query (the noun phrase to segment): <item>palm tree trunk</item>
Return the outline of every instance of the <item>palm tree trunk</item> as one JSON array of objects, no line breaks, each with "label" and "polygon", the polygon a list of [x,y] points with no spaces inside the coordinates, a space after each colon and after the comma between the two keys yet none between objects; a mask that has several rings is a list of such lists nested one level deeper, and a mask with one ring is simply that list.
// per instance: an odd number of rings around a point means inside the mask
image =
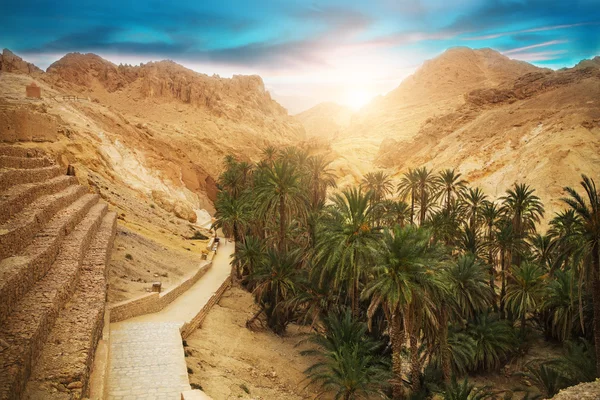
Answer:
[{"label": "palm tree trunk", "polygon": [[521,336],[523,340],[525,334],[526,318],[526,310],[522,313],[521,318],[521,327],[520,325]]},{"label": "palm tree trunk", "polygon": [[445,382],[449,382],[451,373],[451,366],[450,353],[448,343],[448,312],[445,305],[443,304],[440,317],[440,347],[443,377]]},{"label": "palm tree trunk", "polygon": [[411,191],[411,214],[410,221],[411,225],[414,225],[414,217],[415,199],[415,193],[414,189],[412,190]]},{"label": "palm tree trunk", "polygon": [[285,200],[285,196],[279,196],[279,212],[280,216],[279,239],[279,252],[283,252],[285,248],[285,233],[286,223]]},{"label": "palm tree trunk", "polygon": [[501,318],[505,318],[504,316],[505,300],[506,290],[505,267],[505,261],[506,257],[505,252],[504,250],[501,250],[501,277],[502,281],[501,285],[500,302],[500,314]]},{"label": "palm tree trunk", "polygon": [[390,338],[392,347],[392,369],[394,377],[392,383],[393,399],[397,400],[399,399],[403,399],[402,368],[402,359],[401,354],[405,339],[404,330],[402,324],[402,317],[399,310],[392,313],[390,334]]},{"label": "palm tree trunk", "polygon": [[596,356],[596,377],[600,377],[600,270],[600,246],[598,242],[595,242],[592,246],[592,269],[593,291],[592,295],[593,307],[594,340]]},{"label": "palm tree trunk", "polygon": [[418,339],[419,325],[416,320],[414,309],[412,313],[409,341],[410,345],[411,371],[411,387],[412,393],[417,393],[420,389],[420,364],[418,348]]}]

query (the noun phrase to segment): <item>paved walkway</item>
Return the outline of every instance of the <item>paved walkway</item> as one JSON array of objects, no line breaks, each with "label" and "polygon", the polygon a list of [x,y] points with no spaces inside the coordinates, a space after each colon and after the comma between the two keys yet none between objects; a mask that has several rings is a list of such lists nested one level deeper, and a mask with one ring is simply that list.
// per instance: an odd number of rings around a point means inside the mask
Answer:
[{"label": "paved walkway", "polygon": [[234,243],[221,243],[210,270],[199,281],[160,312],[137,317],[110,325],[110,358],[108,384],[108,400],[159,399],[180,400],[181,391],[190,390],[184,353],[179,328],[186,322],[190,321],[207,302],[213,294],[230,275],[230,257],[234,249]]}]

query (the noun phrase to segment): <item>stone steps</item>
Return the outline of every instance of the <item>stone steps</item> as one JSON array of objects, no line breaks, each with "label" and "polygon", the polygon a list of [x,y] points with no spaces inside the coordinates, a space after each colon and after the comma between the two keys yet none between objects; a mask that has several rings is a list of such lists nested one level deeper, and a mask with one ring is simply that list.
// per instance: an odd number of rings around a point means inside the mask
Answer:
[{"label": "stone steps", "polygon": [[6,146],[0,146],[0,155],[5,156],[9,156],[25,158],[42,157],[46,156],[45,152],[40,149],[34,148],[29,148],[18,146],[12,145]]},{"label": "stone steps", "polygon": [[0,351],[0,399],[18,399],[22,397],[25,385],[57,318],[59,312],[65,305],[74,292],[79,281],[83,260],[107,212],[107,205],[99,202],[91,208],[85,217],[62,242],[59,253],[47,274],[35,283],[31,290],[21,297],[8,317],[0,327],[0,343],[5,344]]},{"label": "stone steps", "polygon": [[116,230],[117,214],[112,212],[106,215],[84,259],[78,286],[72,298],[59,315],[27,384],[24,399],[65,399],[80,398],[88,392],[89,377],[95,349],[102,332],[106,292],[106,269]]},{"label": "stone steps", "polygon": [[28,158],[13,156],[0,155],[0,168],[9,168],[24,169],[39,168],[46,167],[54,165],[54,161],[48,158],[42,157],[36,157]]},{"label": "stone steps", "polygon": [[16,185],[37,182],[43,182],[65,173],[62,167],[55,165],[54,166],[26,169],[0,169],[0,193],[6,191],[11,187]]},{"label": "stone steps", "polygon": [[44,229],[37,233],[30,245],[17,255],[0,260],[0,326],[4,325],[6,319],[17,303],[19,299],[27,293],[37,280],[42,278],[53,264],[59,251],[63,239],[72,232],[75,227],[85,216],[93,205],[98,204],[99,196],[94,194],[85,194],[67,207],[59,211],[49,222]]},{"label": "stone steps", "polygon": [[7,191],[0,195],[0,224],[3,224],[41,196],[52,194],[62,191],[69,186],[77,183],[77,178],[73,176],[61,175],[44,182],[23,184],[13,186]]},{"label": "stone steps", "polygon": [[32,203],[21,212],[10,220],[0,226],[0,260],[12,256],[28,245],[34,237],[58,211],[66,207],[88,191],[85,187],[78,185],[73,185],[66,188],[59,193],[43,196]]}]

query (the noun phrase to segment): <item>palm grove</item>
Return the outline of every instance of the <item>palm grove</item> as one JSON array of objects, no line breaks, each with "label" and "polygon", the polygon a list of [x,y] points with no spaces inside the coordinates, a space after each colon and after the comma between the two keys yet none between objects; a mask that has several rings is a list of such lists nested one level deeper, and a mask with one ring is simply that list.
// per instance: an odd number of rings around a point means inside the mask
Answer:
[{"label": "palm grove", "polygon": [[265,148],[261,162],[254,164],[226,157],[224,171],[220,177],[215,226],[236,240],[233,277],[253,293],[260,310],[248,321],[248,326],[264,321],[276,334],[283,334],[290,323],[309,324],[315,333],[311,337],[319,361],[306,371],[309,381],[336,398],[427,398],[436,393],[449,398],[487,398],[494,390],[471,386],[465,376],[499,369],[510,360],[524,355],[535,340],[563,343],[563,355],[528,361],[520,371],[546,398],[571,385],[595,379],[600,369],[594,348],[600,351],[600,287],[599,268],[600,200],[594,181],[583,176],[580,190],[565,188],[565,210],[552,217],[545,235],[535,229],[544,216],[544,206],[531,186],[517,182],[501,197],[493,200],[479,188],[469,186],[454,169],[436,173],[424,167],[405,172],[398,186],[393,185],[389,176],[381,172],[366,174],[359,186],[339,190],[327,158],[296,147],[279,150]]}]

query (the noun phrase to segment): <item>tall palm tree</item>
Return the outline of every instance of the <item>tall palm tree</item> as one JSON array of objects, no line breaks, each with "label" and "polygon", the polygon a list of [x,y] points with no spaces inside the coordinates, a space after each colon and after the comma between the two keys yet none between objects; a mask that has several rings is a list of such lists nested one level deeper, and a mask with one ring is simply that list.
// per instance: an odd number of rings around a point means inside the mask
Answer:
[{"label": "tall palm tree", "polygon": [[[506,217],[511,219],[513,226],[513,234],[522,239],[525,239],[527,234],[535,231],[535,224],[539,223],[544,214],[544,208],[540,198],[533,194],[536,191],[525,184],[519,184],[515,183],[507,192],[505,196],[501,197],[502,203],[502,210]],[[515,258],[516,265],[520,266],[521,262],[521,255],[516,253]]]},{"label": "tall palm tree", "polygon": [[244,241],[236,242],[235,252],[233,256],[232,264],[237,267],[239,276],[243,278],[253,273],[258,265],[262,262],[264,255],[264,243],[259,239],[251,235],[246,237]]},{"label": "tall palm tree", "polygon": [[294,165],[286,160],[276,160],[270,168],[266,168],[263,176],[254,192],[256,205],[260,215],[266,215],[270,212],[274,212],[279,216],[278,248],[280,252],[284,251],[286,247],[286,231],[289,223],[288,218],[290,214],[304,214],[306,207],[306,195],[301,183],[301,175]]},{"label": "tall palm tree", "polygon": [[443,196],[444,208],[448,211],[454,207],[457,199],[463,196],[465,190],[468,183],[466,180],[461,179],[461,174],[454,169],[445,169],[438,174],[437,181],[437,185],[440,191],[441,198]]},{"label": "tall palm tree", "polygon": [[291,310],[283,306],[286,301],[294,297],[305,278],[303,269],[301,267],[301,254],[298,250],[282,252],[272,249],[268,249],[266,254],[249,278],[251,283],[254,287],[253,293],[256,301],[261,309],[247,322],[247,326],[263,312],[266,314],[268,326],[277,334],[283,334],[292,317]]},{"label": "tall palm tree", "polygon": [[[374,276],[365,289],[362,296],[371,297],[370,316],[380,304],[385,311],[390,329],[390,337],[392,348],[392,370],[394,375],[393,394],[395,399],[403,397],[402,378],[403,373],[401,353],[405,343],[405,328],[411,337],[415,335],[418,328],[417,319],[427,309],[433,309],[434,305],[428,295],[428,291],[434,283],[433,276],[429,267],[437,260],[435,252],[431,244],[431,236],[428,231],[411,225],[403,228],[396,226],[392,229],[386,229],[383,237],[381,254],[374,272]],[[418,390],[420,375],[418,359],[418,353],[415,349],[411,349],[411,380],[414,391]]]},{"label": "tall palm tree", "polygon": [[500,269],[501,285],[499,307],[501,315],[504,316],[506,299],[507,277],[511,266],[512,255],[523,252],[525,243],[522,238],[514,233],[514,226],[511,221],[502,218],[497,224],[494,234],[494,241],[490,245],[493,250],[492,251],[500,255]]},{"label": "tall palm tree", "polygon": [[469,188],[465,193],[463,199],[466,205],[466,210],[470,228],[475,229],[477,224],[482,217],[482,213],[484,210],[487,198],[487,195],[483,192],[481,188],[478,187],[474,188]]},{"label": "tall palm tree", "polygon": [[228,192],[223,191],[218,193],[215,205],[217,210],[215,214],[215,221],[213,224],[212,228],[216,229],[221,228],[225,236],[232,237],[236,242],[243,241],[245,227],[249,220],[250,216],[250,208],[247,202],[242,198],[236,198]]},{"label": "tall palm tree", "polygon": [[580,235],[591,260],[590,267],[591,271],[592,289],[593,314],[594,332],[594,341],[596,356],[596,374],[600,377],[600,197],[594,181],[585,175],[582,175],[581,185],[586,193],[587,199],[585,199],[574,189],[570,187],[564,188],[569,197],[561,199],[573,209],[582,222],[582,227]]},{"label": "tall palm tree", "polygon": [[347,400],[356,399],[386,398],[383,390],[389,377],[388,370],[378,355],[380,344],[366,335],[367,329],[366,324],[353,319],[351,313],[347,311],[340,315],[330,312],[323,320],[324,334],[313,334],[309,340],[318,346],[318,349],[301,351],[302,355],[318,356],[320,360],[305,371],[310,382],[320,385],[323,390],[321,394],[328,393],[333,394],[334,398]]},{"label": "tall palm tree", "polygon": [[362,180],[361,185],[367,190],[373,191],[372,202],[377,203],[384,199],[386,196],[391,194],[393,190],[393,185],[390,178],[388,174],[387,174],[382,171],[376,172],[370,172],[365,175]]},{"label": "tall palm tree", "polygon": [[478,314],[488,309],[494,298],[493,293],[487,282],[487,274],[483,266],[478,262],[473,254],[461,255],[457,260],[450,263],[442,272],[441,279],[446,287],[444,295],[437,301],[440,318],[439,325],[439,347],[442,371],[444,379],[447,383],[451,376],[452,352],[449,342],[449,313],[457,315],[459,320],[474,318]]},{"label": "tall palm tree", "polygon": [[409,171],[403,174],[403,176],[399,184],[398,189],[400,197],[405,200],[410,196],[410,223],[414,225],[415,204],[419,186],[417,173],[414,169],[409,169]]},{"label": "tall palm tree", "polygon": [[435,178],[433,171],[429,170],[425,167],[420,167],[415,172],[417,177],[418,187],[419,220],[421,227],[424,223],[430,206],[434,199],[438,182]]},{"label": "tall palm tree", "polygon": [[520,317],[520,322],[521,336],[524,337],[526,324],[526,317],[528,313],[536,309],[540,303],[545,290],[544,272],[537,264],[530,262],[526,262],[520,266],[514,266],[511,272],[506,295],[507,306],[511,309],[516,316]]},{"label": "tall palm tree", "polygon": [[380,237],[380,229],[372,226],[374,211],[371,200],[372,192],[364,192],[359,188],[351,188],[335,194],[331,198],[332,204],[326,208],[323,226],[316,247],[316,261],[324,265],[323,273],[333,270],[334,286],[338,288],[347,283],[353,313],[356,317],[358,311],[358,303],[360,292],[359,285],[367,269],[373,262],[377,254],[378,249],[377,245]]},{"label": "tall palm tree", "polygon": [[490,286],[495,292],[495,268],[498,251],[495,245],[495,237],[496,227],[501,215],[500,209],[496,204],[496,203],[484,200],[482,204],[481,215],[485,228],[485,240],[488,251],[487,258],[487,262],[490,267]]},{"label": "tall palm tree", "polygon": [[336,188],[336,176],[332,169],[329,166],[331,162],[323,155],[317,155],[315,156],[311,156],[307,161],[308,177],[310,192],[310,200],[312,208],[314,209],[325,202],[328,188]]}]

